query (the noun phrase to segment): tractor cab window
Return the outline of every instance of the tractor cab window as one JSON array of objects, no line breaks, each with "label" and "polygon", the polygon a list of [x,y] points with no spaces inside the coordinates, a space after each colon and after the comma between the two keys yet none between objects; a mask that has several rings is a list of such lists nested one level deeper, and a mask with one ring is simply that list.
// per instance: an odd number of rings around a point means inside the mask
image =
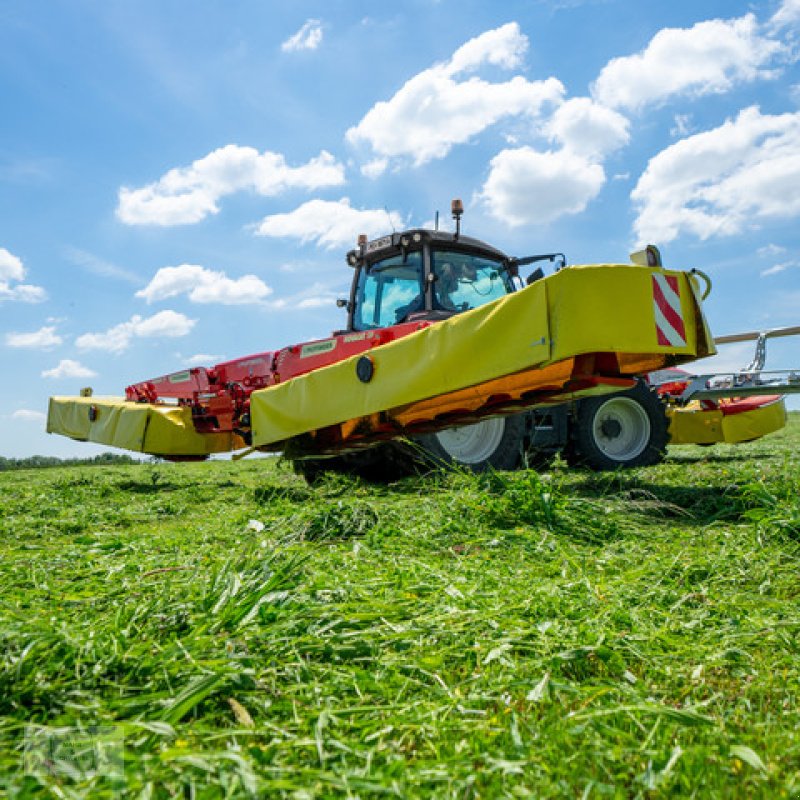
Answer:
[{"label": "tractor cab window", "polygon": [[436,278],[434,285],[434,308],[454,311],[465,311],[485,304],[511,293],[513,289],[509,282],[510,278],[502,263],[482,256],[467,254],[455,251],[434,251],[432,256],[433,272]]},{"label": "tractor cab window", "polygon": [[405,259],[399,254],[374,263],[362,269],[359,278],[356,293],[356,305],[354,317],[354,329],[359,330],[366,330],[391,326],[403,321],[410,313],[424,309],[424,296],[422,278],[422,252],[407,252]]}]

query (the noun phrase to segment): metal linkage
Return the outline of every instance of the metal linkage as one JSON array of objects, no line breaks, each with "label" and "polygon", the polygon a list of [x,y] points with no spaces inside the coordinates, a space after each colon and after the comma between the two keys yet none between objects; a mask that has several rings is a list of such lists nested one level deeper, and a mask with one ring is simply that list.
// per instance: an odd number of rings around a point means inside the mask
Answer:
[{"label": "metal linkage", "polygon": [[795,394],[800,394],[800,371],[779,371],[748,373],[728,373],[694,376],[678,399],[682,405],[693,400]]},{"label": "metal linkage", "polygon": [[766,344],[768,339],[787,336],[800,335],[800,326],[793,326],[758,332],[748,332],[717,337],[714,343],[721,344],[749,341],[756,341],[756,350],[751,363],[739,372],[710,374],[693,376],[678,400],[682,404],[695,400],[711,400],[723,398],[780,395],[800,393],[800,372],[795,370],[783,370],[764,372],[763,367],[766,361]]}]

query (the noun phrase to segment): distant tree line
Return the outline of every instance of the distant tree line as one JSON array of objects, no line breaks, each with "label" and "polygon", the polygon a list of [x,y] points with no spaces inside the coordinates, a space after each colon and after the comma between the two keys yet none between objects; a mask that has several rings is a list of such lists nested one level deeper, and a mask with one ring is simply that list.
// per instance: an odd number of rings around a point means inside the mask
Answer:
[{"label": "distant tree line", "polygon": [[127,455],[121,455],[110,453],[105,453],[89,458],[72,458],[62,459],[55,457],[37,455],[25,458],[7,458],[0,456],[0,471],[24,469],[37,469],[68,466],[97,466],[138,464],[139,460]]}]

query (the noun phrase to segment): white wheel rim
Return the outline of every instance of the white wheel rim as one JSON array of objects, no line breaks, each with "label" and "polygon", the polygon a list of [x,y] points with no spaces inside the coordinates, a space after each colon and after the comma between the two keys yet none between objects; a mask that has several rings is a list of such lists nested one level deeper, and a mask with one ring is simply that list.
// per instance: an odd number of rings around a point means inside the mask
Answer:
[{"label": "white wheel rim", "polygon": [[453,460],[465,464],[474,465],[485,461],[493,455],[502,440],[505,428],[505,420],[501,418],[491,418],[472,424],[444,430],[435,434],[441,446]]},{"label": "white wheel rim", "polygon": [[650,441],[651,427],[649,416],[643,407],[633,399],[625,397],[617,397],[604,402],[596,412],[592,425],[592,433],[598,449],[607,457],[619,461],[628,461],[636,458],[644,451]]}]

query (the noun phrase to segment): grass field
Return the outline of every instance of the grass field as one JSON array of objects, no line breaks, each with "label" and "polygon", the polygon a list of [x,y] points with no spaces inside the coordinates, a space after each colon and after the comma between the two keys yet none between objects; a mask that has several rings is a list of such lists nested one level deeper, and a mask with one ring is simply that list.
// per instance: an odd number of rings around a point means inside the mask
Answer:
[{"label": "grass field", "polygon": [[[80,467],[0,473],[0,793],[13,797],[557,797],[797,797],[800,791],[800,417],[795,414],[787,430],[741,447],[673,448],[662,466],[601,476],[556,465],[548,474],[439,475],[378,488],[339,476],[310,489],[276,459],[201,464]],[[124,750],[124,772],[114,778],[96,755],[107,739],[114,754]]]}]

